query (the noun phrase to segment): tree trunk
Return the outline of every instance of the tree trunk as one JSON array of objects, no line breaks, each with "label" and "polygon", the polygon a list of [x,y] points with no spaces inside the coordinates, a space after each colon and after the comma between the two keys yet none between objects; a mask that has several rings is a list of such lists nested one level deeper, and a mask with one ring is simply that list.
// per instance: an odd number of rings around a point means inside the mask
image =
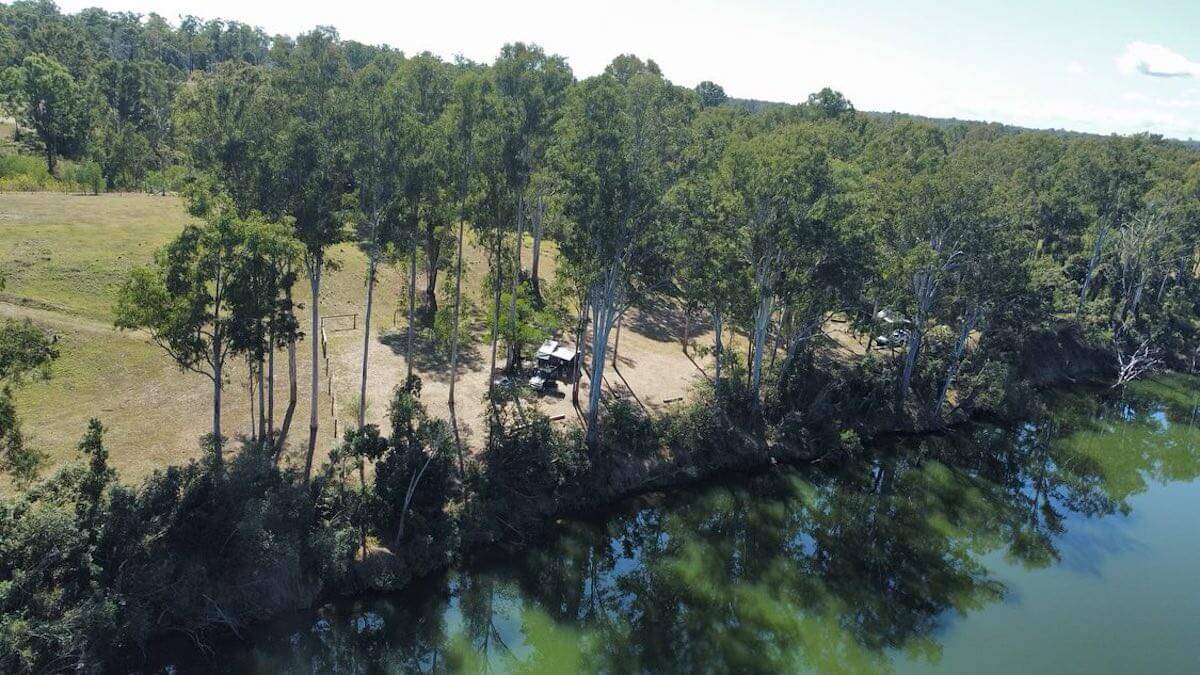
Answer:
[{"label": "tree trunk", "polygon": [[714,389],[719,396],[721,375],[722,347],[722,317],[720,309],[712,311],[712,318],[714,330],[714,338],[715,368]]},{"label": "tree trunk", "polygon": [[614,341],[612,362],[614,371],[619,371],[618,355],[620,334],[623,321],[623,312],[617,316]]},{"label": "tree trunk", "polygon": [[586,439],[589,445],[593,445],[598,438],[598,423],[602,401],[603,381],[603,372],[607,354],[607,341],[615,319],[611,301],[599,297],[593,304],[593,336],[592,340],[593,352],[589,394],[588,423],[586,433]]},{"label": "tree trunk", "polygon": [[936,273],[927,269],[913,274],[913,289],[916,300],[916,309],[906,343],[905,360],[897,394],[897,403],[902,405],[911,387],[911,381],[923,342],[923,333],[926,317],[932,309],[937,286]]},{"label": "tree trunk", "polygon": [[593,331],[592,344],[593,348],[592,369],[589,393],[588,424],[586,439],[589,445],[594,445],[598,437],[598,423],[602,399],[603,377],[609,335],[618,317],[617,308],[621,270],[619,262],[613,261],[608,267],[601,282],[593,287],[591,304]]},{"label": "tree trunk", "polygon": [[519,346],[516,338],[519,331],[518,322],[517,302],[521,269],[523,228],[525,203],[523,197],[518,198],[516,225],[516,235],[514,255],[515,259],[512,280],[509,314],[510,322],[510,333],[507,339],[507,358],[506,371],[513,374],[519,366]]},{"label": "tree trunk", "polygon": [[770,361],[768,368],[774,368],[778,352],[781,348],[783,344],[783,338],[785,329],[785,325],[790,323],[787,308],[785,308],[780,314],[779,320],[776,325],[776,334],[773,345]]},{"label": "tree trunk", "polygon": [[760,393],[762,378],[762,364],[766,341],[766,336],[773,310],[774,295],[769,289],[762,287],[759,292],[759,300],[755,315],[755,319],[751,373],[752,378],[751,385],[752,392],[756,400],[761,402]]},{"label": "tree trunk", "polygon": [[296,339],[291,339],[288,344],[289,400],[276,443],[276,461],[285,445],[298,401],[298,372]]},{"label": "tree trunk", "polygon": [[1088,267],[1081,287],[1080,292],[1076,315],[1077,317],[1081,315],[1087,300],[1088,293],[1102,252],[1103,244],[1110,228],[1105,225],[1098,229]]},{"label": "tree trunk", "polygon": [[748,329],[746,332],[747,345],[746,366],[746,385],[749,390],[751,387],[751,383],[754,341],[753,335],[753,331]]},{"label": "tree trunk", "polygon": [[266,402],[266,389],[264,360],[261,355],[258,360],[257,367],[258,399],[259,413],[258,440],[260,444],[264,443],[268,441]]},{"label": "tree trunk", "polygon": [[275,386],[274,375],[275,347],[275,339],[272,333],[270,340],[270,347],[268,352],[267,361],[267,438],[270,442],[274,437],[275,433],[274,420],[274,390]]},{"label": "tree trunk", "polygon": [[960,365],[970,333],[978,322],[982,314],[980,310],[973,309],[964,316],[949,365],[937,398],[930,414],[932,422],[937,422],[949,389]]},{"label": "tree trunk", "polygon": [[921,328],[914,323],[913,327],[910,329],[906,343],[905,360],[897,395],[898,402],[902,404],[911,387],[911,381],[922,343]]},{"label": "tree trunk", "polygon": [[493,244],[493,273],[492,277],[493,293],[493,308],[490,353],[490,365],[488,373],[489,379],[488,383],[489,399],[493,393],[496,368],[496,364],[499,336],[499,325],[501,296],[502,260],[501,238],[497,227]]},{"label": "tree trunk", "polygon": [[377,265],[377,255],[373,250],[369,256],[366,301],[365,305],[363,346],[361,363],[360,396],[358,408],[358,428],[362,429],[365,424],[366,402],[368,374],[368,361],[371,337],[371,322],[373,306],[373,294]]},{"label": "tree trunk", "polygon": [[579,402],[578,398],[580,383],[583,367],[583,360],[585,352],[585,337],[589,305],[586,299],[581,302],[580,313],[576,336],[576,353],[573,374],[572,401],[577,406]]},{"label": "tree trunk", "polygon": [[404,531],[405,518],[413,497],[422,477],[434,456],[430,453],[419,471],[415,473],[412,477],[407,488],[403,505],[395,537],[393,541],[393,549],[398,549],[402,539]]},{"label": "tree trunk", "polygon": [[223,440],[221,430],[221,417],[223,378],[223,332],[221,328],[221,318],[223,294],[223,280],[221,270],[222,263],[218,261],[215,277],[213,320],[214,323],[211,350],[214,389],[213,394],[213,417],[212,440],[215,459],[218,465],[222,462]]},{"label": "tree trunk", "polygon": [[248,384],[249,419],[250,439],[252,443],[257,441],[255,407],[255,374],[252,360],[248,355],[247,360]]},{"label": "tree trunk", "polygon": [[436,283],[440,258],[441,243],[436,234],[436,227],[431,223],[426,230],[426,271],[425,306],[426,318],[431,324],[437,311]]},{"label": "tree trunk", "polygon": [[459,469],[460,480],[465,476],[465,466],[462,445],[457,423],[455,403],[455,386],[457,378],[457,373],[459,353],[459,341],[461,298],[461,282],[463,249],[464,227],[462,210],[460,206],[460,216],[458,225],[455,280],[455,286],[450,377],[448,399],[448,403],[455,440]]},{"label": "tree trunk", "polygon": [[690,329],[691,311],[685,307],[684,314],[684,323],[682,339],[682,349],[685,356],[689,354],[688,350],[689,348]]},{"label": "tree trunk", "polygon": [[540,288],[539,265],[545,207],[544,199],[539,190],[537,198],[537,205],[534,212],[533,229],[533,243],[531,261],[531,284],[535,302],[540,308],[543,303]]},{"label": "tree trunk", "polygon": [[416,282],[417,270],[417,250],[415,241],[412,241],[410,248],[409,282],[408,295],[406,365],[407,371],[406,383],[412,381],[413,374],[414,335]]},{"label": "tree trunk", "polygon": [[215,457],[218,464],[222,461],[221,411],[222,403],[222,368],[218,361],[214,367],[213,380],[214,387],[213,391],[212,434],[212,444]]},{"label": "tree trunk", "polygon": [[320,350],[321,344],[319,302],[319,294],[321,275],[322,257],[318,255],[309,272],[311,296],[310,314],[311,318],[311,358],[309,439],[307,449],[305,465],[305,482],[310,481],[318,430],[318,404],[320,389],[319,381],[320,369]]}]

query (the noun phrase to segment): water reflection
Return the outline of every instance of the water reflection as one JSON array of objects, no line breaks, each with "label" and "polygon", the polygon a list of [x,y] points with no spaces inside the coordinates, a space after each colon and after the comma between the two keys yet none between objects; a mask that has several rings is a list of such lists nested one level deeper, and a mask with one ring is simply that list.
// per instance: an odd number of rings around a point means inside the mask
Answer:
[{"label": "water reflection", "polygon": [[1096,574],[1106,557],[1123,555],[1139,546],[1114,519],[1130,515],[1133,499],[1156,484],[1195,480],[1200,474],[1196,389],[1192,379],[1174,378],[1140,385],[1117,400],[1084,393],[1056,399],[1037,418],[1015,428],[977,426],[947,436],[897,442],[870,459],[833,469],[782,470],[731,484],[644,499],[598,523],[569,523],[555,540],[512,563],[449,576],[413,593],[334,605],[264,630],[252,648],[222,660],[226,670],[277,672],[853,672],[890,670],[894,663],[937,665],[947,627],[1003,600],[1018,601],[985,562],[996,556],[1019,570],[1051,569],[1066,558],[1075,571]]}]

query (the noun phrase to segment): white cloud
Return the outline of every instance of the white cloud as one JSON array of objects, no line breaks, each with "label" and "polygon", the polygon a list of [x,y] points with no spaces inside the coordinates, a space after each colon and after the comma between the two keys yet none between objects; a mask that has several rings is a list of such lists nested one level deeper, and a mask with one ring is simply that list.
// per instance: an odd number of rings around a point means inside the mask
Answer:
[{"label": "white cloud", "polygon": [[1068,74],[1073,75],[1083,75],[1086,71],[1085,67],[1077,61],[1071,61],[1066,68]]},{"label": "white cloud", "polygon": [[1161,45],[1138,42],[1134,42],[1127,45],[1124,53],[1115,60],[1121,73],[1130,74],[1138,73],[1155,77],[1176,78],[1200,77],[1200,62],[1193,61],[1170,49]]}]

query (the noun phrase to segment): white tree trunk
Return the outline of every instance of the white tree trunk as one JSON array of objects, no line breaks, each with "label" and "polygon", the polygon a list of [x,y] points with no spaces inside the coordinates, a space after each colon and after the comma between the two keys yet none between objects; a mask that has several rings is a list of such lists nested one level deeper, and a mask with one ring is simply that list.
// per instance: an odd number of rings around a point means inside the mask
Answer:
[{"label": "white tree trunk", "polygon": [[597,440],[598,424],[601,411],[604,369],[606,360],[608,339],[619,314],[618,307],[620,300],[621,266],[623,261],[617,260],[610,263],[602,279],[593,287],[591,304],[593,329],[592,344],[592,371],[590,380],[587,437],[588,443],[593,443]]},{"label": "white tree trunk", "polygon": [[762,365],[767,333],[773,311],[774,296],[769,287],[760,286],[758,304],[755,311],[754,324],[754,337],[753,341],[754,349],[752,357],[752,378],[751,387],[755,399],[761,402]]},{"label": "white tree trunk", "polygon": [[939,394],[931,411],[931,420],[937,421],[939,417],[947,395],[960,366],[970,333],[982,318],[982,308],[972,308],[963,318],[953,352],[952,358],[940,389]]},{"label": "white tree trunk", "polygon": [[508,338],[508,355],[506,368],[511,374],[519,365],[518,342],[517,344],[518,323],[517,302],[521,269],[523,229],[525,204],[522,196],[518,199],[515,248],[514,252],[515,258],[512,280],[509,313],[510,317],[510,334]]},{"label": "white tree trunk", "polygon": [[1096,239],[1093,246],[1093,250],[1085,276],[1081,286],[1076,316],[1081,315],[1086,302],[1090,287],[1101,255],[1104,242],[1110,228],[1102,223],[1098,229]]},{"label": "white tree trunk", "polygon": [[415,240],[411,243],[410,252],[410,259],[407,320],[407,336],[406,359],[407,376],[406,383],[412,380],[413,372],[414,334],[417,258],[417,250]]},{"label": "white tree trunk", "polygon": [[311,367],[310,390],[310,431],[305,464],[305,482],[310,481],[318,430],[318,408],[320,389],[319,379],[320,373],[320,328],[319,295],[321,276],[321,260],[319,256],[309,271],[310,280],[311,300],[310,312],[311,322]]},{"label": "white tree trunk", "polygon": [[460,334],[461,284],[464,228],[462,214],[460,209],[457,238],[456,270],[452,336],[451,360],[448,403],[458,458],[460,478],[465,476],[465,469],[462,445],[457,423],[455,403],[455,391],[459,354]]},{"label": "white tree trunk", "polygon": [[723,351],[722,348],[722,331],[723,327],[721,310],[712,310],[712,319],[714,331],[715,376],[714,381],[714,389],[719,393],[720,389],[721,371]]},{"label": "white tree trunk", "polygon": [[531,261],[531,282],[535,297],[541,302],[539,268],[545,206],[544,199],[539,192],[537,199],[537,206],[534,212],[533,229],[533,239]]},{"label": "white tree trunk", "polygon": [[365,419],[367,400],[368,364],[371,336],[371,322],[373,306],[373,292],[375,284],[377,265],[377,255],[373,250],[369,258],[364,320],[364,332],[361,364],[360,395],[358,409],[358,426],[360,430],[365,424]]}]

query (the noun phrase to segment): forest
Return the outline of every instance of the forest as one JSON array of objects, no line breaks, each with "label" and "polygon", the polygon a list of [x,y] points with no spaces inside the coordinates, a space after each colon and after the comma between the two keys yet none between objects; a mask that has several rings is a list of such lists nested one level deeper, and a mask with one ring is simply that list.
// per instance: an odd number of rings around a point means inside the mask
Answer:
[{"label": "forest", "polygon": [[[714,82],[677,86],[649,59],[619,54],[602,73],[580,79],[565,59],[530,43],[509,42],[490,64],[345,41],[330,26],[287,37],[235,22],[87,10],[67,16],[48,0],[0,4],[0,114],[11,120],[11,148],[0,156],[0,191],[140,192],[181,195],[193,220],[121,283],[114,324],[147,335],[179,370],[201,374],[211,385],[211,426],[199,460],[160,469],[139,484],[124,483],[110,464],[101,412],[80,434],[77,461],[50,472],[22,426],[13,397],[59,356],[52,336],[28,319],[0,323],[0,468],[9,476],[0,503],[0,671],[9,672],[93,671],[164,634],[184,634],[198,643],[332,594],[402,587],[483,547],[518,551],[560,514],[598,506],[631,493],[750,466],[854,453],[879,432],[939,430],[980,414],[1003,417],[1026,406],[1035,388],[1088,379],[1113,388],[1164,370],[1192,371],[1200,344],[1200,150],[1149,134],[1106,137],[869,115],[829,87],[794,105],[742,106]],[[330,249],[349,242],[366,255],[358,419],[325,460],[317,454],[322,280],[340,264]],[[670,414],[651,415],[597,385],[616,368],[622,317],[668,302],[688,318],[678,339],[685,354],[711,360],[712,370]],[[366,419],[373,295],[384,266],[402,271],[405,310],[407,378],[395,383],[384,429]],[[570,393],[580,424],[556,424],[510,379],[549,337],[578,345]],[[478,341],[489,361],[483,437],[462,438],[454,391],[462,350]],[[435,335],[449,364],[449,420],[433,415],[412,368],[415,330]],[[222,423],[223,396],[235,368],[259,385],[250,429]],[[462,284],[466,235],[486,249],[485,307],[467,308]],[[839,330],[865,348],[851,359],[828,348]],[[543,245],[557,251],[553,280],[538,270]],[[287,380],[288,401],[273,401],[277,381]],[[296,403],[301,387],[313,391],[308,411]],[[310,382],[297,381],[302,359],[312,363]]]}]

